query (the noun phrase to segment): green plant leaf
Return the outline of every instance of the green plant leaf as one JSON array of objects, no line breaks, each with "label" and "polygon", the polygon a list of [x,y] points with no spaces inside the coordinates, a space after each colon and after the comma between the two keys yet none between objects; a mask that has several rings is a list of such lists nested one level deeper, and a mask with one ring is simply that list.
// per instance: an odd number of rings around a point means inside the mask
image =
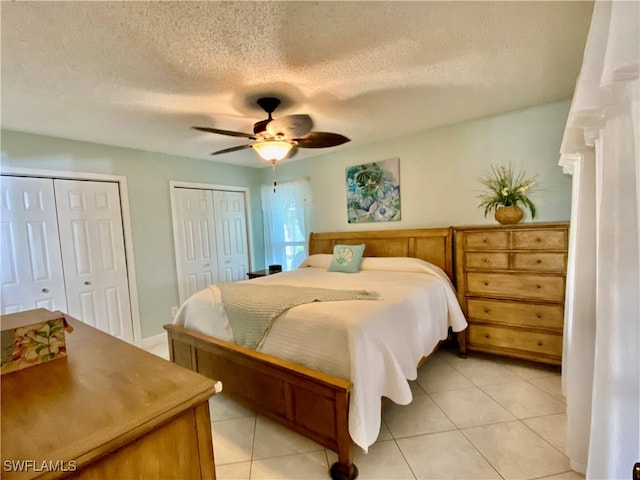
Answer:
[{"label": "green plant leaf", "polygon": [[527,196],[534,191],[535,181],[535,177],[528,177],[522,168],[517,172],[510,163],[508,166],[500,166],[490,165],[489,172],[477,180],[490,191],[479,195],[481,201],[478,207],[484,209],[484,215],[486,219],[489,212],[494,211],[501,206],[523,206],[530,209],[533,219],[537,214],[535,206]]}]

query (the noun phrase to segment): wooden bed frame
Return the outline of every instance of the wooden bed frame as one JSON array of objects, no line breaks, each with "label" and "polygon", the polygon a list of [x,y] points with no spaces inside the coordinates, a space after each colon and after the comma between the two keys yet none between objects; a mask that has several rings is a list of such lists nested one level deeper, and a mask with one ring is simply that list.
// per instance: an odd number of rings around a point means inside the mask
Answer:
[{"label": "wooden bed frame", "polygon": [[[352,385],[350,381],[329,375],[253,350],[175,325],[164,325],[168,333],[170,357],[171,361],[223,383],[223,392],[231,398],[338,453],[338,462],[331,467],[330,474],[334,480],[354,479],[359,471],[353,463],[352,442],[348,429],[349,398]],[[365,257],[417,257],[439,266],[453,279],[452,228],[436,228],[432,229],[390,230],[354,232],[310,233],[309,254],[332,253],[335,244],[366,244]],[[460,345],[461,353],[465,353],[465,345]]]}]

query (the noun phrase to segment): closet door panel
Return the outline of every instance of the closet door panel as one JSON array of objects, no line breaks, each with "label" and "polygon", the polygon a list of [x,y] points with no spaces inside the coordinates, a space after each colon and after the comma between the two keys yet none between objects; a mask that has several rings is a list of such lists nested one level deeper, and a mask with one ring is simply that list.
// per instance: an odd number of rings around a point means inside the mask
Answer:
[{"label": "closet door panel", "polygon": [[176,242],[176,260],[179,267],[179,286],[181,302],[202,289],[218,281],[217,258],[213,218],[214,212],[212,192],[208,190],[177,188],[174,192],[174,227],[177,231],[175,236]]},{"label": "closet door panel", "polygon": [[118,184],[110,182],[66,180],[55,179],[54,184],[68,302],[69,314],[85,322],[126,341],[133,341],[133,335],[123,229]]},{"label": "closet door panel", "polygon": [[246,279],[249,261],[248,254],[248,244],[245,199],[244,192],[213,191],[213,197],[215,209],[216,234],[219,270],[222,281],[236,281]]},{"label": "closet door panel", "polygon": [[2,176],[0,193],[1,213],[0,232],[1,254],[2,312],[4,314],[38,308],[43,308],[67,312],[67,306],[54,197],[53,180],[44,178],[37,178]]}]

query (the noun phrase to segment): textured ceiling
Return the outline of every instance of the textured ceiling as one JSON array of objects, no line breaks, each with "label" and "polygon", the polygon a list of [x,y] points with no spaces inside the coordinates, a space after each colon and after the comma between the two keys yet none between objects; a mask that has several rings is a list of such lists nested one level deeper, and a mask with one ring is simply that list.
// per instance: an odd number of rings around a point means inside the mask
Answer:
[{"label": "textured ceiling", "polygon": [[1,2],[1,74],[2,128],[245,165],[262,166],[251,149],[211,158],[209,152],[245,143],[243,139],[198,132],[189,128],[195,125],[250,132],[254,123],[267,117],[253,102],[264,94],[278,95],[285,101],[273,116],[305,112],[314,119],[314,130],[340,133],[353,139],[350,144],[323,150],[300,150],[297,159],[469,119],[570,98],[579,72],[593,4],[589,2],[363,2]]}]

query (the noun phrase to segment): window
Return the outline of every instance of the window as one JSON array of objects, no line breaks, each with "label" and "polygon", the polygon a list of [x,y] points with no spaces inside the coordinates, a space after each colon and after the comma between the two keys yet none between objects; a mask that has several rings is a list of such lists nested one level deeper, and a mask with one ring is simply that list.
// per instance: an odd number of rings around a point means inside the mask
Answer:
[{"label": "window", "polygon": [[271,186],[264,185],[261,189],[265,245],[265,261],[267,265],[277,264],[282,265],[283,271],[295,269],[307,255],[307,238],[310,227],[309,222],[312,203],[310,185],[308,179],[302,179],[286,182],[278,183],[276,193]]}]

